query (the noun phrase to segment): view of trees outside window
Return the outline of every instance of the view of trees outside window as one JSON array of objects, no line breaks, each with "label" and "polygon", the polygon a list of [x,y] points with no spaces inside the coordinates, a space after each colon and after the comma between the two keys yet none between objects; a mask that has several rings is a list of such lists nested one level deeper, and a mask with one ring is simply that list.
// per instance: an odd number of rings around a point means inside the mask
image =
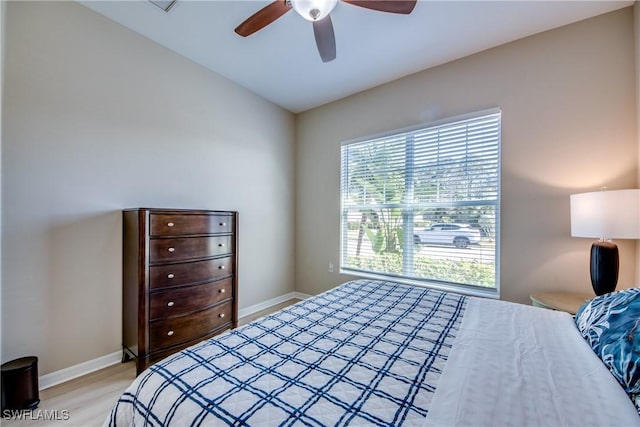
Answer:
[{"label": "view of trees outside window", "polygon": [[372,273],[465,286],[496,287],[496,257],[497,221],[499,214],[500,112],[487,114],[422,128],[389,136],[342,145],[342,269],[346,271]]}]

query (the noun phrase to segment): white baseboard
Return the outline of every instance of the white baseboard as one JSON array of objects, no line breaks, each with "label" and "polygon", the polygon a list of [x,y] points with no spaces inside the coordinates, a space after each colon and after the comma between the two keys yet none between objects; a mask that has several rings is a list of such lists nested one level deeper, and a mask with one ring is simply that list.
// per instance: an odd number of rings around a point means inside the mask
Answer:
[{"label": "white baseboard", "polygon": [[121,362],[122,354],[121,350],[113,353],[66,368],[45,375],[39,376],[39,389],[42,390],[90,373],[116,364]]},{"label": "white baseboard", "polygon": [[[116,364],[121,362],[122,355],[122,351],[118,351],[107,355],[44,375],[39,377],[39,389],[43,390],[90,373]],[[239,310],[238,317],[241,318],[251,315],[291,299],[296,299],[303,300],[309,298],[310,295],[298,292],[291,292],[284,295]]]},{"label": "white baseboard", "polygon": [[242,309],[239,309],[238,316],[240,319],[251,315],[274,306],[283,302],[287,301],[291,299],[296,299],[303,300],[308,298],[311,296],[306,294],[298,292],[291,292],[280,296]]}]

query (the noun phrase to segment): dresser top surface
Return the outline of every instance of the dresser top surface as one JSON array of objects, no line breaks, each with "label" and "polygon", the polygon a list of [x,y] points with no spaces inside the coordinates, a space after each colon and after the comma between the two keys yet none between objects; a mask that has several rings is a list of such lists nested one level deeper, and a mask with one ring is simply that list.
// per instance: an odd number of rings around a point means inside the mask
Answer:
[{"label": "dresser top surface", "polygon": [[198,209],[167,208],[128,208],[122,210],[125,212],[132,212],[147,211],[151,213],[159,213],[168,214],[172,213],[183,214],[225,214],[230,215],[237,214],[237,211],[212,210]]}]

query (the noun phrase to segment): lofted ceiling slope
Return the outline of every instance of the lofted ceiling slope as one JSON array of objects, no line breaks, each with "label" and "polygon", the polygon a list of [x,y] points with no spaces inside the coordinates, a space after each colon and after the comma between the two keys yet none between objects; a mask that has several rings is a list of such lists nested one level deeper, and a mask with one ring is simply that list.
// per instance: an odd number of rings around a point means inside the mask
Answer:
[{"label": "lofted ceiling slope", "polygon": [[234,28],[269,2],[246,0],[232,0],[196,1],[180,0],[167,13],[147,1],[80,1],[87,7],[139,33],[254,92],[292,112],[298,113],[419,71],[534,34],[632,5],[634,1],[454,1],[419,0],[411,15],[399,15],[374,11],[340,2],[331,14],[337,47],[337,58],[323,64],[316,48],[311,22],[291,11],[263,29],[246,38],[236,35]]}]

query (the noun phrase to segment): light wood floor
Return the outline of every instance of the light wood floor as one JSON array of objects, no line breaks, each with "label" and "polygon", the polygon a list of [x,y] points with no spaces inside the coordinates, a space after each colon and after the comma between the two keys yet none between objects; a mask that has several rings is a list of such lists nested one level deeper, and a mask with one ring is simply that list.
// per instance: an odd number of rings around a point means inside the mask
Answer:
[{"label": "light wood floor", "polygon": [[[39,392],[41,402],[36,410],[30,413],[26,411],[21,415],[27,419],[0,419],[0,425],[8,427],[65,427],[74,426],[81,427],[102,426],[115,402],[128,386],[135,378],[135,365],[133,361],[122,364],[118,364]],[[239,325],[243,325],[258,318],[298,302],[299,300],[293,299],[252,315],[239,319]],[[53,419],[42,419],[46,416]]]}]

